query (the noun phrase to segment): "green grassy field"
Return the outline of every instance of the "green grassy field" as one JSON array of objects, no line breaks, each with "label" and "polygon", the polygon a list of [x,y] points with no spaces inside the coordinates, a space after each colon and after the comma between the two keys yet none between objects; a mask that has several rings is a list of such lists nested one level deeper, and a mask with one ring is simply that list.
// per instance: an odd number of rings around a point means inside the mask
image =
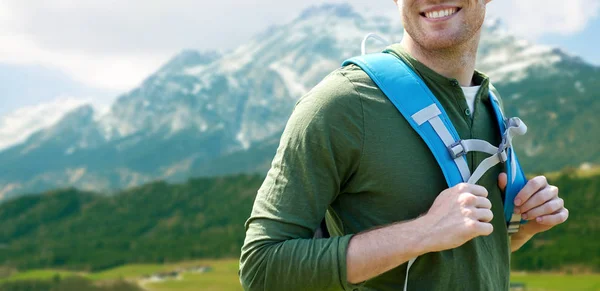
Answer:
[{"label": "green grassy field", "polygon": [[553,274],[517,273],[512,273],[512,281],[525,283],[528,291],[600,291],[600,274],[579,274],[575,275]]},{"label": "green grassy field", "polygon": [[238,259],[230,259],[232,260],[203,261],[192,263],[188,263],[188,265],[210,265],[213,269],[208,273],[183,273],[183,277],[182,280],[169,280],[165,282],[142,284],[144,288],[153,291],[167,291],[174,290],[189,291],[193,290],[220,291],[235,291],[242,290],[237,274],[238,266]]},{"label": "green grassy field", "polygon": [[[203,260],[160,265],[152,264],[128,265],[96,273],[82,273],[54,270],[35,270],[14,274],[8,278],[0,279],[0,283],[9,281],[28,280],[50,280],[58,274],[62,277],[75,276],[81,276],[97,282],[123,279],[137,283],[145,289],[151,291],[183,291],[194,290],[217,291],[242,291],[237,274],[238,263],[237,259],[227,259],[225,260]],[[600,291],[600,274],[578,274],[574,275],[556,274],[521,273],[512,273],[512,281],[524,283],[529,291]],[[179,279],[168,280],[161,282],[148,282],[143,280],[143,276],[163,272],[167,272],[184,268],[203,265],[211,266],[212,270],[207,273],[201,273],[183,272]]]}]

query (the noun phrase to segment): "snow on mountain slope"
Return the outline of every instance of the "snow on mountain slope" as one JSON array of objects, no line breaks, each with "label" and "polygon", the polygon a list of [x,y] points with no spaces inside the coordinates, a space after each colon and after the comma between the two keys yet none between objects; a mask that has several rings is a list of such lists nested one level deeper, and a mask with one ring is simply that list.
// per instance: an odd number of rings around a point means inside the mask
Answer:
[{"label": "snow on mountain slope", "polygon": [[84,104],[90,103],[89,100],[73,98],[60,98],[53,101],[32,106],[21,108],[15,111],[0,117],[0,151],[9,147],[25,141],[31,134],[37,131],[51,126],[58,122],[66,113]]},{"label": "snow on mountain slope", "polygon": [[477,67],[488,75],[494,83],[516,83],[524,80],[530,76],[532,69],[538,74],[542,74],[548,77],[562,73],[557,68],[556,64],[562,61],[584,63],[581,59],[570,55],[560,49],[531,43],[527,41],[517,38],[505,29],[501,22],[497,19],[486,20],[484,27],[486,32],[482,34],[480,48],[477,63]]}]

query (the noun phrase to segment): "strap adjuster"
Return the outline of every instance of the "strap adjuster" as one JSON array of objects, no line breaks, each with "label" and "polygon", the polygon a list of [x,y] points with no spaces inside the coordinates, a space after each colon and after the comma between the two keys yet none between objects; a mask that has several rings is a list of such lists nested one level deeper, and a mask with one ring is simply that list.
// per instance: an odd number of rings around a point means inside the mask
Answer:
[{"label": "strap adjuster", "polygon": [[462,140],[460,140],[448,146],[447,148],[450,155],[453,159],[456,159],[466,155],[467,153],[465,149],[465,147],[462,143]]},{"label": "strap adjuster", "polygon": [[502,137],[502,139],[501,143],[498,147],[498,149],[497,154],[501,163],[505,163],[508,159],[508,155],[507,153],[511,145],[508,141],[506,135]]},{"label": "strap adjuster", "polygon": [[508,222],[507,227],[508,234],[511,235],[519,231],[521,222],[521,215],[519,214],[514,214],[511,216],[511,220]]},{"label": "strap adjuster", "polygon": [[505,151],[498,152],[497,154],[501,163],[505,163],[508,159],[507,150],[503,150]]}]

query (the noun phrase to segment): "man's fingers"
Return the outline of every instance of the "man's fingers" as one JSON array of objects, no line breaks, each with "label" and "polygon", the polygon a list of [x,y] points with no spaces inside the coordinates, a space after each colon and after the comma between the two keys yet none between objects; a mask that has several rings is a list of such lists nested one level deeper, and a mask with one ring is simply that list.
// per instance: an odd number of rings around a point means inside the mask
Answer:
[{"label": "man's fingers", "polygon": [[549,201],[522,214],[522,218],[528,220],[532,220],[540,216],[552,214],[558,211],[564,207],[564,200],[560,198],[556,197],[556,198]]},{"label": "man's fingers", "polygon": [[470,193],[476,196],[488,197],[488,192],[486,188],[482,186],[473,184],[462,183],[457,185],[461,191],[461,192],[465,192]]},{"label": "man's fingers", "polygon": [[477,197],[477,200],[475,205],[477,208],[490,209],[491,209],[492,205],[492,204],[489,199],[488,199],[484,197]]},{"label": "man's fingers", "polygon": [[569,215],[569,213],[568,209],[564,208],[562,208],[562,209],[555,213],[548,215],[541,216],[536,219],[537,222],[544,225],[554,226],[560,224],[564,222],[568,219]]},{"label": "man's fingers", "polygon": [[493,218],[493,213],[491,210],[487,209],[476,209],[474,212],[477,220],[481,222],[490,222]]},{"label": "man's fingers", "polygon": [[505,173],[500,173],[498,177],[498,186],[502,192],[503,191],[504,191],[506,187],[507,183],[507,174]]},{"label": "man's fingers", "polygon": [[527,182],[523,189],[519,192],[515,198],[514,202],[516,206],[520,206],[529,200],[531,196],[540,190],[548,186],[547,180],[545,176],[537,176]]},{"label": "man's fingers", "polygon": [[490,235],[493,231],[493,226],[491,223],[485,222],[478,222],[476,223],[477,231],[477,235],[480,236],[485,236]]},{"label": "man's fingers", "polygon": [[529,211],[534,208],[538,207],[558,197],[558,188],[554,186],[549,186],[544,188],[536,193],[531,197],[522,206],[518,207],[520,212],[521,213],[525,213]]}]

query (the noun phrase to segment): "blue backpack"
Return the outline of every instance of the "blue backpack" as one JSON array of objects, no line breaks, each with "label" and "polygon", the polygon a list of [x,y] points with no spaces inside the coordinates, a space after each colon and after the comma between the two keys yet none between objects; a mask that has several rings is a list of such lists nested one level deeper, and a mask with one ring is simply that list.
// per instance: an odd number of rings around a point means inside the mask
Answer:
[{"label": "blue backpack", "polygon": [[[504,202],[504,213],[509,234],[516,233],[521,223],[521,216],[513,214],[515,197],[525,185],[527,181],[512,146],[512,137],[526,133],[527,127],[518,117],[506,119],[501,111],[499,101],[490,90],[491,101],[498,123],[499,129],[502,134],[502,143],[496,147],[486,141],[477,139],[461,140],[458,134],[440,103],[418,75],[400,59],[388,53],[375,53],[352,58],[345,61],[342,66],[355,64],[368,74],[373,81],[391,101],[428,146],[438,163],[445,177],[449,188],[463,182],[474,184],[491,168],[499,163],[504,163],[506,172],[508,176]],[[471,151],[485,152],[490,155],[471,174],[467,163],[466,154]]]}]

